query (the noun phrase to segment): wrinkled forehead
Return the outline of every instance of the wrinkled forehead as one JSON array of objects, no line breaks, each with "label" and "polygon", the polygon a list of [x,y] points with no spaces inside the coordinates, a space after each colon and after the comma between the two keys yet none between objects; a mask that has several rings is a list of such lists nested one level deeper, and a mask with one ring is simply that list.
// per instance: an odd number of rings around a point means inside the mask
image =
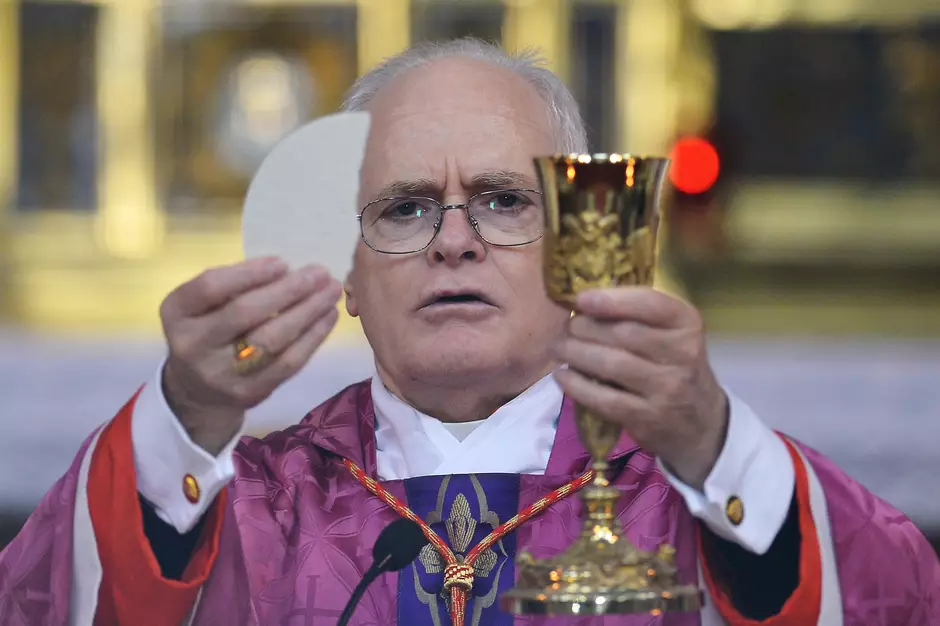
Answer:
[{"label": "wrinkled forehead", "polygon": [[554,152],[554,133],[546,103],[532,86],[513,72],[479,61],[447,60],[414,69],[394,79],[381,90],[369,107],[373,120],[363,166],[361,200],[368,201],[392,182],[414,180],[436,180],[441,187],[454,188],[456,176],[463,183],[488,172],[511,171],[534,177],[533,157]]}]

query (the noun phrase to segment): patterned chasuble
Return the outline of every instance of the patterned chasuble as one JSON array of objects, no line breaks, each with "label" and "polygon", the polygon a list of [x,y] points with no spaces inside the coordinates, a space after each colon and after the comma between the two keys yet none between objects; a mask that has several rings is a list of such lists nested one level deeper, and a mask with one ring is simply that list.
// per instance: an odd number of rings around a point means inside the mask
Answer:
[{"label": "patterned chasuble", "polygon": [[[407,505],[447,543],[458,557],[463,556],[492,531],[519,511],[520,476],[513,474],[470,475],[414,477],[404,481]],[[450,624],[449,597],[443,590],[445,563],[433,546],[428,543],[413,563],[400,572],[398,588],[398,626],[446,626]],[[474,567],[474,581],[466,606],[466,626],[511,626],[514,618],[498,609],[498,597],[511,588],[515,579],[516,533],[509,533],[478,558]]]}]

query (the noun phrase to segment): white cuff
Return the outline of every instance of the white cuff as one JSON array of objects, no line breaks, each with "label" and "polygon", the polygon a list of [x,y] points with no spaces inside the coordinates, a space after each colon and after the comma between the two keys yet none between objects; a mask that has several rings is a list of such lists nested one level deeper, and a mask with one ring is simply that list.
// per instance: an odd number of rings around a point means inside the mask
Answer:
[{"label": "white cuff", "polygon": [[[716,464],[704,483],[704,493],[682,482],[667,470],[660,460],[659,465],[673,487],[680,493],[692,515],[703,521],[715,534],[738,544],[755,554],[764,554],[770,547],[782,527],[790,508],[795,486],[795,472],[792,460],[783,440],[762,422],[744,402],[732,394],[727,392],[730,408],[727,437]],[[733,522],[734,515],[729,515],[729,502],[736,498],[740,499],[736,513],[744,513]]]},{"label": "white cuff", "polygon": [[[132,418],[132,442],[138,490],[141,495],[154,506],[158,516],[182,534],[192,529],[206,512],[217,495],[234,476],[233,451],[241,436],[241,430],[215,458],[192,442],[185,430],[168,405],[162,391],[162,362],[154,379],[142,389],[134,406]],[[195,481],[199,499],[193,503],[188,500],[184,486],[187,477]]]}]

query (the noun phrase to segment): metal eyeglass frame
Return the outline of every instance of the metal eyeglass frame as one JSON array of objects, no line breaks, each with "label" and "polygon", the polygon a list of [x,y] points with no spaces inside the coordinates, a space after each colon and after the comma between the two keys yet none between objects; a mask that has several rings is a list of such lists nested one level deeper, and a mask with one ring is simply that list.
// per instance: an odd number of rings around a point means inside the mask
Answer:
[{"label": "metal eyeglass frame", "polygon": [[[465,210],[468,222],[473,230],[482,241],[490,245],[500,247],[517,247],[531,244],[543,237],[544,233],[540,232],[538,236],[528,241],[514,244],[500,244],[491,242],[480,232],[477,220],[470,213],[470,206],[475,199],[481,196],[494,194],[518,192],[535,193],[541,198],[543,194],[540,190],[521,188],[512,188],[508,189],[494,189],[477,193],[469,197],[465,203],[451,204],[445,205],[432,198],[420,196],[398,196],[378,198],[367,203],[359,212],[356,217],[360,227],[360,238],[369,248],[381,254],[399,255],[419,253],[427,249],[437,237],[441,229],[445,212],[449,210]],[[430,239],[423,247],[413,250],[398,252],[389,252],[377,249],[366,239],[362,219],[364,212],[373,204],[394,200],[420,200],[429,201],[441,207],[441,215],[434,225],[434,231]]]}]

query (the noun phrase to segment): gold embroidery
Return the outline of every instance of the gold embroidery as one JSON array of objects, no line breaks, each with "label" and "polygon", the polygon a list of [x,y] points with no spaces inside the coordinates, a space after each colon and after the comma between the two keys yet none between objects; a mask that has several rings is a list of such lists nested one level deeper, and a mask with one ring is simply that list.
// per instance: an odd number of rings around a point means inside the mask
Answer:
[{"label": "gold embroidery", "polygon": [[[467,494],[460,493],[453,499],[447,518],[443,516],[444,502],[451,477],[444,478],[439,489],[436,509],[428,514],[426,521],[430,524],[444,522],[448,543],[460,561],[472,547],[473,536],[481,523],[496,529],[501,523],[495,512],[489,510],[485,493],[477,478],[471,474],[470,479],[480,512],[479,520],[474,518]],[[500,554],[508,557],[501,539],[496,545],[480,554],[473,565],[475,579],[487,578],[496,569],[490,592],[475,599],[472,615],[468,617],[468,626],[479,626],[483,610],[493,605],[496,600],[500,579],[505,563],[496,568]],[[423,587],[415,564],[414,577],[415,587],[418,599],[429,608],[434,626],[439,626],[439,602],[443,601],[449,611],[450,594],[432,594]],[[438,575],[444,572],[446,564],[433,545],[428,544],[419,553],[418,562],[428,575]]]},{"label": "gold embroidery", "polygon": [[451,509],[449,518],[444,522],[452,550],[456,553],[466,553],[473,536],[477,523],[472,517],[469,504],[465,496],[461,492],[455,499]]}]

